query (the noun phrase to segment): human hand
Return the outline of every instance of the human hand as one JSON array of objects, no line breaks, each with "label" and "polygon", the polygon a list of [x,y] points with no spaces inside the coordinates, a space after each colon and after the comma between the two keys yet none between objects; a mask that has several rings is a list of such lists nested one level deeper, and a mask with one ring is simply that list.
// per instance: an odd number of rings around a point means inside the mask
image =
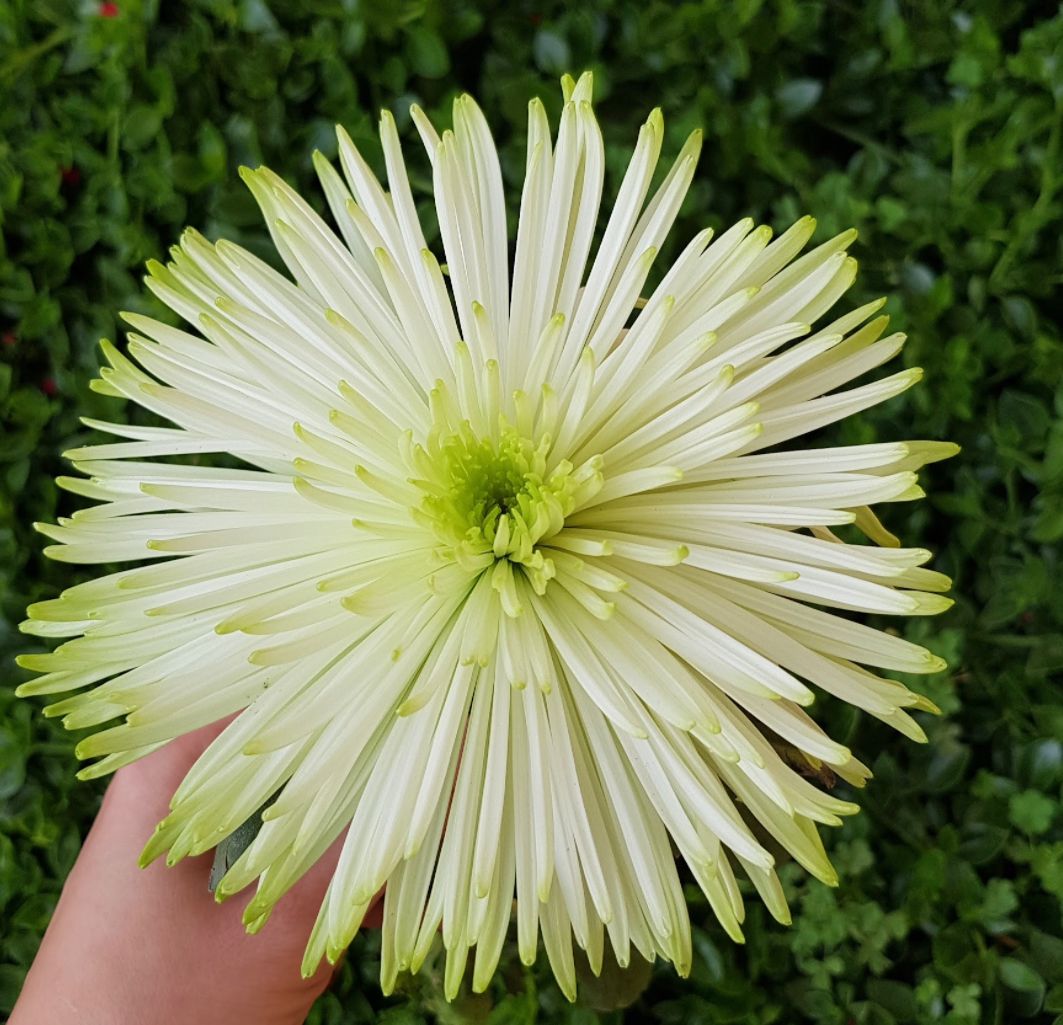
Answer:
[{"label": "human hand", "polygon": [[[144,759],[117,772],[67,882],[11,1018],[11,1025],[165,1025],[194,1022],[198,1025],[299,1025],[331,979],[333,969],[326,963],[310,980],[300,978],[301,955],[340,852],[340,840],[279,903],[266,927],[257,935],[247,936],[240,918],[254,887],[219,905],[207,889],[213,854],[186,859],[169,869],[161,859],[141,870],[136,863],[141,849],[168,808],[169,799],[190,766],[223,726],[218,723],[178,739]],[[365,924],[379,924],[379,908],[372,910]]]}]

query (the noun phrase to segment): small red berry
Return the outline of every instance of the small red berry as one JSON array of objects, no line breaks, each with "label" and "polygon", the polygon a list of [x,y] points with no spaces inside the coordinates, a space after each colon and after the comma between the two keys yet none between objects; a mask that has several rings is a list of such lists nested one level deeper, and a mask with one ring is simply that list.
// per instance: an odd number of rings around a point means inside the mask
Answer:
[{"label": "small red berry", "polygon": [[13,330],[5,330],[0,337],[0,344],[7,348],[12,348],[17,344],[18,338]]},{"label": "small red berry", "polygon": [[64,185],[75,186],[80,183],[81,177],[81,171],[75,166],[65,168],[61,169],[61,180]]},{"label": "small red berry", "polygon": [[40,383],[40,389],[45,396],[52,397],[56,395],[58,391],[58,388],[55,379],[51,377],[45,377]]},{"label": "small red berry", "polygon": [[117,3],[111,2],[111,0],[105,0],[99,5],[98,12],[100,17],[107,18],[113,18],[118,16],[119,12],[119,8]]}]

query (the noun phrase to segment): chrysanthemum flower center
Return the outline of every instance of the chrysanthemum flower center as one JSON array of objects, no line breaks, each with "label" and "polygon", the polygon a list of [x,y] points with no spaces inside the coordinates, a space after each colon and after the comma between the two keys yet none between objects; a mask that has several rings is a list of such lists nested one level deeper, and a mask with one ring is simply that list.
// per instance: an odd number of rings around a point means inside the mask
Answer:
[{"label": "chrysanthemum flower center", "polygon": [[579,499],[601,487],[600,460],[593,460],[576,470],[567,459],[550,463],[551,438],[547,434],[533,440],[506,426],[487,437],[478,437],[467,423],[458,433],[430,437],[423,446],[416,446],[412,458],[419,474],[413,480],[424,495],[414,512],[415,518],[433,531],[445,553],[471,572],[483,572],[502,560],[511,564],[510,569],[521,568],[536,591],[542,594],[555,569],[539,546],[559,532]]},{"label": "chrysanthemum flower center", "polygon": [[417,483],[426,492],[419,509],[445,547],[452,550],[454,558],[471,569],[483,569],[500,558],[524,565],[543,585],[552,574],[536,544],[559,531],[572,507],[574,484],[571,463],[561,462],[550,472],[547,467],[550,438],[545,436],[536,443],[508,429],[495,439],[479,439],[469,430],[439,440],[437,452],[431,454],[434,473]]}]

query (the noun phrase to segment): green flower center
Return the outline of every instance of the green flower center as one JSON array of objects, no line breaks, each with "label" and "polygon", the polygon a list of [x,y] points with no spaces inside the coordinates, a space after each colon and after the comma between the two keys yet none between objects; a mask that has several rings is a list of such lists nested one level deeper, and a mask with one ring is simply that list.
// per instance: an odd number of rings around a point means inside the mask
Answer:
[{"label": "green flower center", "polygon": [[554,573],[554,566],[539,547],[563,528],[565,518],[579,502],[602,487],[601,458],[590,460],[577,470],[566,459],[548,465],[552,440],[548,434],[534,440],[505,425],[492,437],[478,437],[467,422],[457,432],[444,435],[435,433],[410,453],[417,474],[412,479],[424,495],[419,505],[412,510],[415,519],[433,531],[445,553],[471,571],[480,572],[503,560],[520,566],[537,592],[542,594]]}]

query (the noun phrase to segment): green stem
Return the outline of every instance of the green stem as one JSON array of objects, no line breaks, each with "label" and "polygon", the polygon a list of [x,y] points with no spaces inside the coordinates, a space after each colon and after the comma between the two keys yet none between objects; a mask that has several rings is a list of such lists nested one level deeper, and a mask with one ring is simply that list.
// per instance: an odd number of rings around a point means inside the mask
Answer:
[{"label": "green stem", "polygon": [[1045,152],[1041,160],[1040,186],[1038,196],[1017,230],[1013,235],[990,275],[989,284],[991,289],[998,287],[1014,261],[1027,243],[1047,221],[1047,208],[1053,199],[1057,184],[1055,175],[1063,127],[1063,106],[1057,101]]},{"label": "green stem", "polygon": [[64,25],[56,28],[40,41],[19,51],[0,67],[0,80],[15,76],[39,57],[66,42],[72,36],[72,30]]}]

